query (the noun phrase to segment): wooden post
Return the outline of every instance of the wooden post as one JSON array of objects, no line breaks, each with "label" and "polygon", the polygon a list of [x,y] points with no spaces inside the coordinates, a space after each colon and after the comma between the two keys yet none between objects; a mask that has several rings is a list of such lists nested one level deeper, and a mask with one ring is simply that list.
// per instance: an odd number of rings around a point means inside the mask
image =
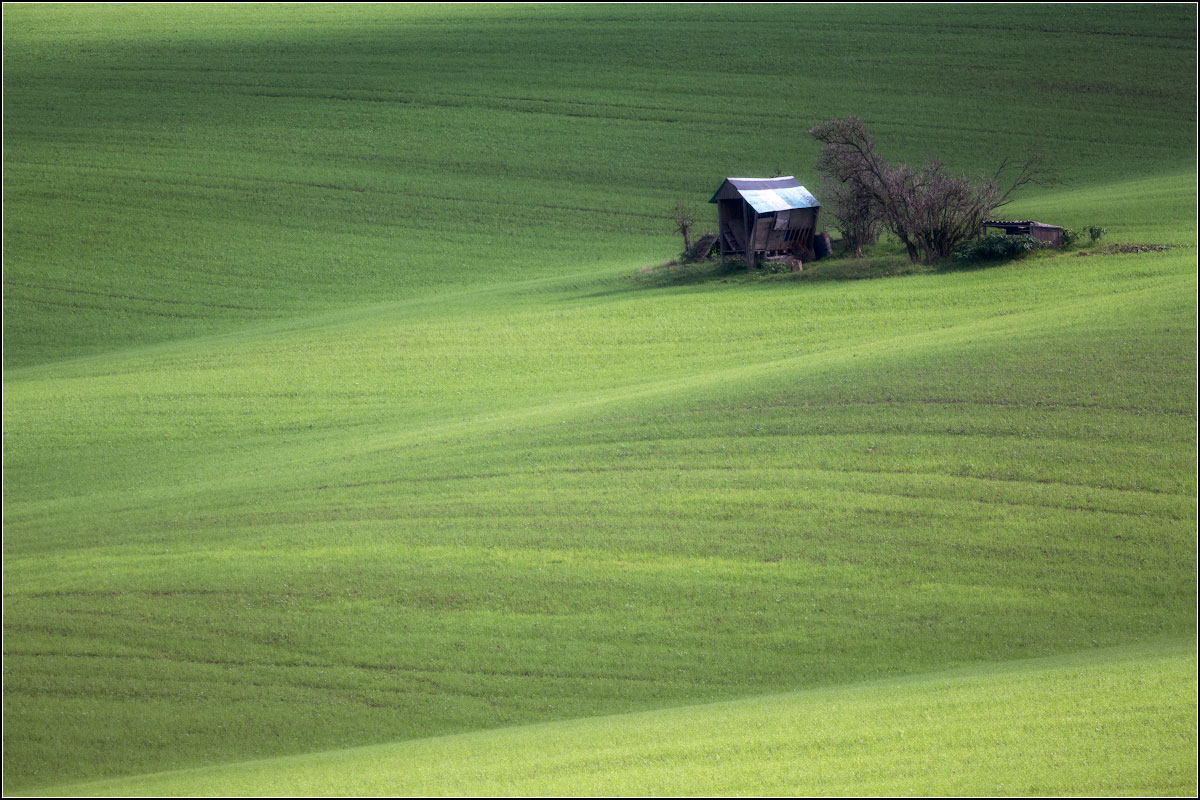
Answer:
[{"label": "wooden post", "polygon": [[756,264],[755,242],[757,229],[757,212],[751,216],[748,226],[746,248],[746,257],[748,268],[754,268]]}]

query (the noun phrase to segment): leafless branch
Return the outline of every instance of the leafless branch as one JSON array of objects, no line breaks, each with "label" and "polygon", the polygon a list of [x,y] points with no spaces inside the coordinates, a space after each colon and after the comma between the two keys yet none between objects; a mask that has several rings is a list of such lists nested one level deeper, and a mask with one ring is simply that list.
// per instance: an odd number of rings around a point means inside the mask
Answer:
[{"label": "leafless branch", "polygon": [[877,153],[875,143],[858,118],[852,117],[820,123],[808,132],[824,145],[816,166],[832,187],[833,213],[841,221],[843,234],[858,255],[862,244],[871,241],[872,225],[885,227],[905,245],[911,260],[930,262],[950,255],[956,245],[977,235],[983,223],[999,207],[1009,202],[1016,191],[1027,184],[1049,185],[1059,181],[1035,153],[1020,161],[1004,158],[991,178],[973,181],[964,175],[952,176],[941,161],[929,161],[917,170],[905,164],[891,164]]}]

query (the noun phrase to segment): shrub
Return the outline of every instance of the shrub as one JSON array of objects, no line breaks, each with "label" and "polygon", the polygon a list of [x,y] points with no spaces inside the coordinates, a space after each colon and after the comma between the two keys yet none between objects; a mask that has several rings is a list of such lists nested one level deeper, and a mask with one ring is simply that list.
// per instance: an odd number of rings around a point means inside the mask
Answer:
[{"label": "shrub", "polygon": [[958,263],[971,263],[987,261],[1008,260],[1020,258],[1035,250],[1040,246],[1040,241],[1029,235],[1010,236],[1001,234],[993,234],[960,244],[953,251],[953,260]]},{"label": "shrub", "polygon": [[1080,237],[1080,232],[1071,229],[1065,228],[1063,230],[1062,245],[1063,248],[1070,248],[1076,244]]},{"label": "shrub", "polygon": [[816,168],[835,191],[834,214],[844,223],[843,233],[858,254],[857,232],[847,233],[850,228],[863,228],[863,244],[872,231],[865,224],[873,222],[888,229],[905,247],[912,262],[931,263],[951,255],[956,246],[972,237],[996,209],[1007,204],[1015,191],[1028,184],[1049,185],[1058,180],[1037,156],[1031,154],[1021,161],[1003,160],[992,177],[975,180],[951,173],[943,163],[935,160],[918,167],[890,163],[876,152],[875,141],[856,116],[821,123],[808,132],[823,145]]},{"label": "shrub", "polygon": [[830,196],[830,212],[837,222],[845,246],[851,250],[854,258],[864,258],[863,247],[877,243],[881,224],[881,216],[875,198],[861,183],[851,180],[839,182],[839,177],[832,172],[826,175],[828,183],[827,190]]},{"label": "shrub", "polygon": [[694,208],[685,200],[679,199],[675,204],[670,214],[670,218],[676,227],[676,232],[681,233],[684,241],[684,254],[690,254],[693,249],[690,232],[696,221],[697,215]]},{"label": "shrub", "polygon": [[1084,232],[1088,233],[1090,243],[1094,243],[1100,240],[1109,231],[1105,228],[1092,225],[1084,228]]}]

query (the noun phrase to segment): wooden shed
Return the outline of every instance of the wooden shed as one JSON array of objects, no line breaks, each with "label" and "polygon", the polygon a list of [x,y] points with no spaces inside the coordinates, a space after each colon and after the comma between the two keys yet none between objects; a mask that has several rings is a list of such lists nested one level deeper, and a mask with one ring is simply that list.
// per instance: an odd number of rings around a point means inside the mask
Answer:
[{"label": "wooden shed", "polygon": [[750,266],[754,266],[757,256],[791,254],[805,261],[813,260],[814,236],[820,204],[811,193],[792,176],[772,178],[726,178],[709,202],[718,206],[718,236],[722,257],[733,254],[744,254]]},{"label": "wooden shed", "polygon": [[983,223],[981,234],[986,234],[988,228],[1004,230],[1005,235],[1029,235],[1043,243],[1045,246],[1058,249],[1063,246],[1063,227],[1034,221],[1016,221],[988,220]]}]

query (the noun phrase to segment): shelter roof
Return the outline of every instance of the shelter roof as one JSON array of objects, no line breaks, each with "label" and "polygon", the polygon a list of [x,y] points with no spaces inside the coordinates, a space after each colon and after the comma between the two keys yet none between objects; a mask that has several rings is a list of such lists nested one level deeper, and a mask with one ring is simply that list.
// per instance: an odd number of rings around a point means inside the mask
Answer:
[{"label": "shelter roof", "polygon": [[758,178],[727,178],[722,184],[709,202],[715,203],[721,195],[730,196],[729,186],[759,213],[767,213],[784,210],[820,207],[820,204],[813,195],[792,176],[762,179]]},{"label": "shelter roof", "polygon": [[1063,230],[1062,226],[1055,225],[1034,221],[986,220],[982,225],[990,227],[1022,227],[1052,229]]}]

